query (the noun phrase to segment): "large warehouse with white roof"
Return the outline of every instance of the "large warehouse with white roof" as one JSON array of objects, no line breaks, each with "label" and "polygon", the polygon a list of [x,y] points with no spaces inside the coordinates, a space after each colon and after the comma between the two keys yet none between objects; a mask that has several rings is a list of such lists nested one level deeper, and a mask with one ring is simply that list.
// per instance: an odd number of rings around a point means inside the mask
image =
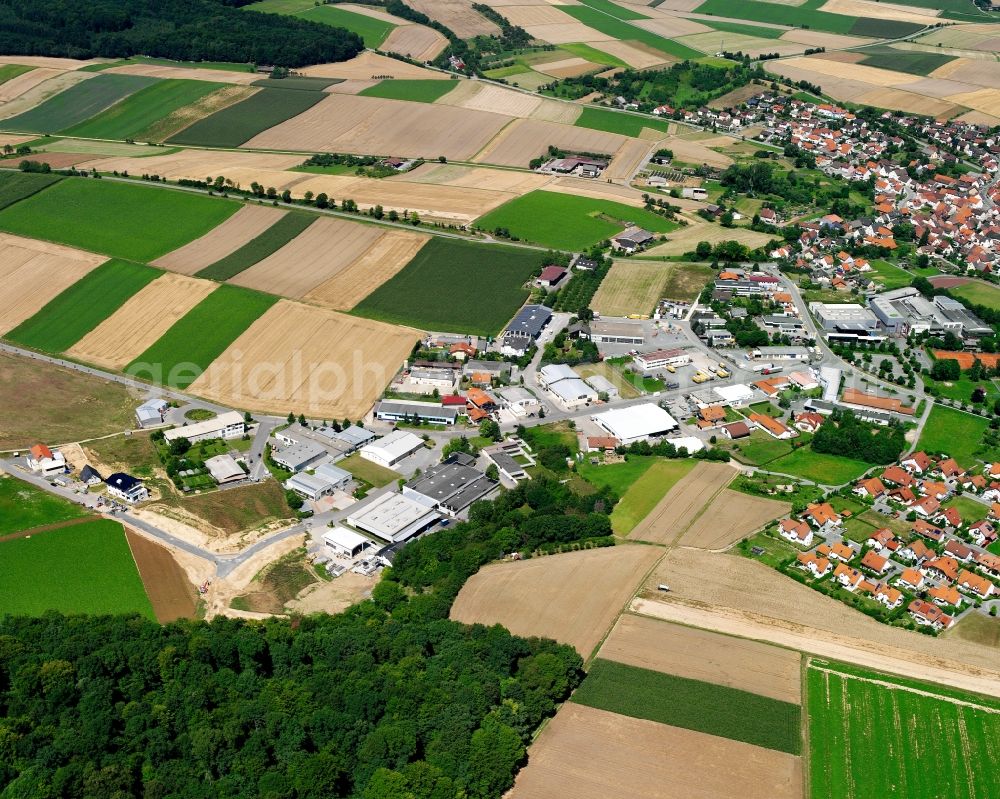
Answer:
[{"label": "large warehouse with white roof", "polygon": [[632,443],[654,437],[662,436],[678,428],[678,424],[671,415],[654,403],[645,403],[616,409],[593,415],[592,420],[626,446]]}]

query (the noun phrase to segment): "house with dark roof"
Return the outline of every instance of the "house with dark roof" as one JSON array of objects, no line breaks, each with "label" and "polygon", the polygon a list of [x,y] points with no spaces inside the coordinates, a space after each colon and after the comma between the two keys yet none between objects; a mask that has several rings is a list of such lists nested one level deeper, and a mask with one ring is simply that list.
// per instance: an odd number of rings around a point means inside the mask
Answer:
[{"label": "house with dark roof", "polygon": [[126,473],[119,472],[111,475],[105,480],[110,495],[131,504],[149,499],[149,493],[141,480]]}]

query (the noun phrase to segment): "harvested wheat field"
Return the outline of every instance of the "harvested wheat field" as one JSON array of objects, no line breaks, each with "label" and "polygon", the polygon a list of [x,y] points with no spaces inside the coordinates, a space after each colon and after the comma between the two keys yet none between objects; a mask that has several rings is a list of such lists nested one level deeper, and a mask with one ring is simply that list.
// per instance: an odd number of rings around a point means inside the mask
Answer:
[{"label": "harvested wheat field", "polygon": [[727,229],[717,225],[699,222],[672,232],[667,237],[667,241],[648,250],[647,254],[656,256],[679,255],[694,250],[700,241],[707,241],[712,244],[728,240],[736,240],[752,249],[765,245],[772,237],[768,234],[754,231],[747,228],[735,228]]},{"label": "harvested wheat field", "polygon": [[736,475],[737,471],[727,464],[699,462],[694,469],[677,482],[643,521],[633,529],[629,536],[633,539],[665,544],[674,543],[699,517],[706,510],[706,506],[721,492]]},{"label": "harvested wheat field", "polygon": [[[20,92],[14,97],[0,106],[0,119],[7,119],[32,109],[54,95],[82,81],[93,77],[97,73],[71,71],[60,72]],[[6,82],[11,84],[19,78]],[[25,77],[33,73],[24,73]]]},{"label": "harvested wheat field", "polygon": [[0,147],[7,145],[15,146],[38,138],[38,136],[33,134],[0,134]]},{"label": "harvested wheat field", "polygon": [[104,70],[105,73],[129,74],[166,79],[182,79],[246,85],[261,79],[261,75],[255,72],[192,68],[152,64],[129,64]]},{"label": "harvested wheat field", "polygon": [[962,83],[952,80],[937,78],[923,78],[909,83],[901,84],[898,88],[903,92],[920,95],[932,98],[945,99],[952,95],[976,91],[980,87],[967,83]]},{"label": "harvested wheat field", "polygon": [[919,25],[930,26],[938,24],[940,21],[934,9],[922,9],[916,10],[904,4],[897,4],[886,2],[863,0],[829,0],[818,9],[825,12],[869,19],[880,19],[914,23]]},{"label": "harvested wheat field", "polygon": [[380,76],[399,79],[431,79],[450,80],[450,76],[445,73],[424,68],[366,50],[348,61],[308,66],[297,70],[310,77],[368,80]]},{"label": "harvested wheat field", "polygon": [[500,31],[498,26],[472,9],[473,0],[413,0],[408,4],[414,9],[439,22],[456,34],[460,38],[469,38],[480,35],[488,36],[499,35]]},{"label": "harvested wheat field", "polygon": [[649,569],[664,552],[661,548],[649,546],[622,545],[612,547],[564,553],[515,562],[504,562],[484,567],[463,586],[451,610],[451,619],[465,623],[501,624],[516,635],[548,637],[573,646],[584,658],[588,657],[606,633]]},{"label": "harvested wheat field", "polygon": [[564,704],[530,747],[528,765],[518,775],[509,799],[550,799],[556,796],[578,799],[748,799],[797,799],[802,796],[802,759],[792,755],[710,735],[568,702]]},{"label": "harvested wheat field", "polygon": [[345,94],[355,95],[381,82],[378,80],[347,79],[327,87],[324,91],[328,93]]},{"label": "harvested wheat field", "polygon": [[646,140],[628,139],[614,155],[603,175],[606,179],[615,180],[630,181],[655,146]]},{"label": "harvested wheat field", "polygon": [[959,58],[943,65],[931,73],[929,77],[972,84],[982,87],[1000,88],[1000,62],[977,59]]},{"label": "harvested wheat field", "polygon": [[192,275],[223,258],[251,241],[282,218],[286,212],[272,207],[255,205],[246,205],[208,233],[192,242],[153,261],[152,265],[187,275]]},{"label": "harvested wheat field", "polygon": [[[876,88],[856,99],[858,103],[871,106],[920,114],[945,119],[965,111],[967,104],[956,104],[955,98],[967,95],[956,95],[946,100],[937,99],[899,89],[883,88]],[[994,97],[998,96],[997,90],[985,90],[991,91]]]},{"label": "harvested wheat field", "polygon": [[948,98],[952,103],[991,115],[1000,116],[1000,93],[995,89],[981,89],[974,92],[954,95]]},{"label": "harvested wheat field", "polygon": [[12,64],[65,71],[79,70],[84,67],[107,62],[103,59],[90,59],[84,60],[68,58],[22,55],[1,55],[0,64]]},{"label": "harvested wheat field", "polygon": [[622,615],[600,650],[600,657],[647,669],[726,686],[796,704],[801,704],[801,655],[796,652],[756,642],[677,625],[657,619],[627,613]]},{"label": "harvested wheat field", "polygon": [[435,157],[442,155],[450,159],[466,160],[485,146],[510,119],[505,115],[434,104],[424,104],[370,97],[330,94],[312,108],[254,137],[242,146],[247,148],[284,149],[366,154],[371,152],[420,157]]},{"label": "harvested wheat field", "polygon": [[512,122],[472,160],[482,163],[524,167],[534,158],[544,154],[550,144],[568,151],[614,154],[618,151],[628,138],[618,134],[531,119],[519,119]]},{"label": "harvested wheat field", "polygon": [[602,66],[578,57],[574,57],[536,65],[535,70],[541,73],[558,78],[567,78],[576,77],[602,69]]},{"label": "harvested wheat field", "polygon": [[[515,117],[529,117],[543,104],[540,97],[490,84],[476,84],[469,81],[462,81],[457,89],[442,98],[439,102],[479,111],[488,111]],[[478,89],[470,92],[470,88]]]},{"label": "harvested wheat field", "polygon": [[842,35],[798,28],[793,28],[780,36],[781,41],[793,42],[806,45],[808,47],[825,47],[829,50],[845,48],[856,47],[875,41],[869,38]]},{"label": "harvested wheat field", "polygon": [[571,177],[557,177],[545,187],[546,191],[571,194],[599,199],[608,199],[637,207],[643,207],[642,192],[622,184],[604,183],[585,178]]},{"label": "harvested wheat field", "polygon": [[[781,75],[793,81],[799,81],[803,80],[821,86],[824,92],[839,100],[847,100],[851,101],[879,87],[872,83],[844,78],[833,77],[812,70],[791,65],[791,60],[800,61],[804,59],[788,59],[767,62],[767,71]],[[904,76],[900,73],[898,82],[911,81],[913,76]],[[826,61],[827,65],[840,66],[838,62]],[[807,65],[817,59],[808,58]],[[858,66],[847,64],[843,66]]]},{"label": "harvested wheat field", "polygon": [[98,157],[91,153],[63,152],[59,151],[53,152],[42,151],[33,156],[33,160],[37,160],[47,164],[53,169],[64,169],[85,164],[94,160]]},{"label": "harvested wheat field", "polygon": [[543,99],[541,103],[531,114],[532,119],[572,126],[582,113],[582,108],[577,104],[549,99]]},{"label": "harvested wheat field", "polygon": [[153,345],[172,325],[218,287],[214,282],[171,273],[165,273],[140,290],[122,306],[74,345],[67,353],[77,359],[103,367],[118,370],[122,369]]},{"label": "harvested wheat field", "polygon": [[668,39],[712,32],[712,28],[694,20],[676,16],[662,15],[656,18],[635,21],[636,26]]},{"label": "harvested wheat field", "polygon": [[612,38],[582,23],[574,22],[568,23],[536,25],[529,26],[524,29],[534,38],[555,45],[571,43],[582,41],[601,42]]},{"label": "harvested wheat field", "polygon": [[370,248],[324,283],[319,285],[305,296],[307,300],[338,310],[350,310],[373,291],[394,276],[408,264],[430,237],[423,234],[399,230],[387,230]]},{"label": "harvested wheat field", "polygon": [[312,418],[362,418],[381,394],[419,337],[418,331],[346,315],[282,299],[258,319],[191,385],[190,391],[230,406],[264,412],[303,413]]},{"label": "harvested wheat field", "polygon": [[520,194],[526,193],[542,187],[553,179],[549,176],[534,172],[527,172],[451,164],[426,163],[405,174],[388,178],[387,181],[397,183],[422,183],[435,185],[476,188]]},{"label": "harvested wheat field", "polygon": [[[140,157],[118,157],[104,159],[93,165],[100,171],[108,172],[116,170],[120,172],[157,174],[169,180],[177,180],[182,178],[202,180],[220,175],[231,177],[236,170],[264,171],[289,169],[300,164],[304,158],[300,155],[289,155],[221,150],[186,149],[166,154]],[[299,177],[304,177],[304,173],[290,173]],[[274,184],[259,181],[264,185]]]},{"label": "harvested wheat field", "polygon": [[732,164],[733,160],[728,156],[710,149],[703,143],[670,136],[666,138],[661,146],[671,149],[674,153],[675,160],[698,165],[705,164],[722,169]]},{"label": "harvested wheat field", "polygon": [[550,5],[513,5],[505,7],[502,13],[512,24],[526,28],[529,26],[555,24],[570,24],[576,22],[573,17],[561,10]]},{"label": "harvested wheat field", "polygon": [[823,57],[825,53],[819,55],[788,59],[782,62],[782,66],[796,67],[812,71],[831,78],[851,80],[870,84],[874,86],[893,87],[906,82],[912,82],[914,76],[901,72],[857,64],[849,64],[831,61]]},{"label": "harvested wheat field", "polygon": [[632,43],[612,40],[588,42],[586,43],[600,51],[616,57],[635,69],[646,69],[667,63],[666,57],[661,53],[651,50],[646,50]]},{"label": "harvested wheat field", "polygon": [[59,69],[37,68],[21,74],[0,84],[0,103],[6,103],[12,100],[45,81],[62,73]]},{"label": "harvested wheat field", "polygon": [[709,32],[685,36],[677,40],[680,44],[693,48],[707,54],[718,52],[724,47],[748,53],[771,45],[771,51],[784,55],[803,51],[804,47],[791,42],[783,45],[776,44],[776,40],[767,38],[743,34],[738,34],[727,31],[717,31],[713,30]]},{"label": "harvested wheat field", "polygon": [[355,261],[383,235],[382,228],[336,218],[319,218],[292,240],[272,254],[232,278],[230,283],[270,293],[293,298],[300,298],[337,275]]},{"label": "harvested wheat field", "polygon": [[[642,599],[633,603],[635,612],[725,633],[774,643],[842,661],[858,663],[891,673],[906,674],[991,695],[1000,695],[1000,672],[994,647],[955,639],[936,639],[899,628],[888,627],[833,598],[824,595],[781,574],[766,565],[740,556],[682,548],[674,549],[649,578]],[[661,582],[671,585],[670,596],[663,596],[654,588]]]},{"label": "harvested wheat field", "polygon": [[37,312],[52,299],[99,265],[106,261],[107,257],[63,246],[7,234],[0,233],[0,284],[3,288],[3,301],[0,305],[0,334],[6,333]]},{"label": "harvested wheat field", "polygon": [[705,510],[703,514],[686,530],[678,541],[679,545],[714,550],[724,549],[762,527],[769,522],[789,513],[792,507],[789,503],[723,489]]},{"label": "harvested wheat field", "polygon": [[935,46],[935,51],[939,51],[937,45],[946,48],[950,47],[990,52],[1000,49],[1000,24],[992,23],[976,24],[944,27],[933,31],[917,39],[920,44]]},{"label": "harvested wheat field", "polygon": [[663,289],[667,282],[673,266],[668,263],[656,261],[621,260],[615,261],[592,300],[591,307],[603,316],[612,317],[623,317],[635,314],[649,316],[663,295]]},{"label": "harvested wheat field", "polygon": [[988,127],[992,127],[1000,125],[1000,117],[988,114],[978,111],[970,111],[956,118],[959,121],[975,125],[982,125]]},{"label": "harvested wheat field", "polygon": [[416,60],[424,62],[433,60],[444,50],[448,43],[447,39],[439,32],[423,25],[415,25],[405,24],[395,28],[382,44],[381,49],[390,52],[400,53]]}]

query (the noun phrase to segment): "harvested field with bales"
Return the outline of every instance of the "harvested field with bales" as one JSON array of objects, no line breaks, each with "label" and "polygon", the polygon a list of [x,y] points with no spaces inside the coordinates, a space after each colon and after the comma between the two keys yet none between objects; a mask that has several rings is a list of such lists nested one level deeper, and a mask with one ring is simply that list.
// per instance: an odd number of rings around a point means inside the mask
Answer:
[{"label": "harvested field with bales", "polygon": [[550,144],[568,152],[585,152],[613,154],[625,143],[626,137],[619,134],[532,119],[517,119],[506,126],[473,160],[477,162],[507,166],[526,167],[531,160],[544,154]]},{"label": "harvested field with bales", "polygon": [[707,507],[738,473],[727,464],[700,462],[694,469],[672,488],[653,510],[628,536],[633,539],[668,544],[676,542],[700,516]]},{"label": "harvested field with bales", "polygon": [[[632,799],[636,797],[684,797],[688,799],[798,799],[802,794],[801,761],[798,757],[744,743],[567,702],[544,728],[530,749],[528,767],[520,772],[510,795],[512,799],[548,799],[557,795],[588,799]],[[637,750],[641,743],[641,750],[656,754],[647,758]]]},{"label": "harvested field with bales", "polygon": [[484,147],[510,119],[503,115],[436,104],[411,104],[404,101],[349,95],[325,94],[323,100],[308,110],[247,140],[244,145],[250,148],[300,150],[312,152],[383,153],[419,157],[435,157],[442,155],[450,159],[467,160]]},{"label": "harvested field with bales", "polygon": [[661,620],[628,613],[622,615],[600,650],[600,657],[637,667],[730,687],[793,704],[801,704],[801,655],[796,652],[757,642],[674,624]]},{"label": "harvested field with bales", "polygon": [[342,315],[323,309],[282,300],[250,326],[191,386],[192,392],[232,406],[261,411],[304,413],[313,418],[361,418],[389,383],[399,364],[410,352],[418,335],[413,331]]},{"label": "harvested field with bales", "polygon": [[356,260],[381,237],[383,228],[335,218],[319,218],[282,248],[232,278],[230,283],[292,298],[300,298],[338,274]]},{"label": "harvested field with bales", "polygon": [[451,619],[465,623],[501,624],[517,635],[549,637],[574,646],[586,659],[604,636],[647,571],[664,552],[658,547],[629,545],[565,553],[516,562],[506,562],[486,566],[464,584],[451,610]]},{"label": "harvested field with bales", "polygon": [[683,534],[678,541],[678,545],[715,550],[724,549],[774,520],[789,513],[792,506],[788,503],[723,489]]},{"label": "harvested field with bales", "polygon": [[0,333],[7,333],[40,310],[48,302],[106,260],[105,257],[61,246],[0,233],[0,283],[4,288],[4,301],[0,306]]},{"label": "harvested field with bales", "polygon": [[338,310],[346,311],[352,309],[374,290],[393,277],[411,261],[431,237],[420,233],[397,230],[386,230],[359,258],[347,265],[339,272],[307,293],[304,299]]},{"label": "harvested field with bales", "polygon": [[122,369],[153,345],[168,329],[217,288],[216,283],[168,272],[147,285],[69,349],[67,354],[82,361],[117,370]]}]

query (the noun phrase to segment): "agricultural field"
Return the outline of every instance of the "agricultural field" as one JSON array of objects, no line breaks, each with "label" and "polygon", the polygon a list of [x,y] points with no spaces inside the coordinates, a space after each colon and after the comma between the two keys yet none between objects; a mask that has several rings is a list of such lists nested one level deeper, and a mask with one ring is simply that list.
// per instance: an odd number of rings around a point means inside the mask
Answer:
[{"label": "agricultural field", "polygon": [[544,156],[550,144],[567,152],[603,153],[610,156],[619,151],[628,139],[622,135],[539,119],[517,119],[512,122],[475,156],[474,160],[479,163],[526,168],[534,158]]},{"label": "agricultural field", "polygon": [[744,495],[724,488],[684,532],[678,541],[679,545],[714,550],[722,550],[772,521],[788,514],[791,510],[790,503],[764,497]]},{"label": "agricultural field", "polygon": [[[620,317],[635,315],[651,316],[660,299],[667,296],[666,287],[672,275],[681,268],[673,263],[628,259],[615,261],[591,302],[591,307],[603,316]],[[706,281],[702,281],[699,293]]]},{"label": "agricultural field", "polygon": [[34,67],[15,64],[2,64],[0,67],[0,85],[14,78],[31,71]]},{"label": "agricultural field", "polygon": [[797,799],[802,796],[801,761],[797,757],[735,741],[567,702],[545,727],[530,748],[528,766],[520,772],[510,795],[513,799],[549,799],[554,796],[571,796],[583,799],[632,799],[636,797],[684,797],[688,799]]},{"label": "agricultural field", "polygon": [[728,465],[698,461],[696,466],[679,481],[675,483],[641,521],[629,533],[631,539],[667,544],[679,538],[699,517],[708,503],[718,495],[738,473]]},{"label": "agricultural field", "polygon": [[[131,428],[134,424],[133,408],[139,403],[123,386],[98,379],[74,370],[6,353],[0,353],[0,449],[22,449],[40,441],[52,443],[74,441],[95,436],[101,436]],[[32,403],[23,402],[24,395],[33,397]]]},{"label": "agricultural field", "polygon": [[464,584],[451,610],[451,619],[465,623],[501,624],[517,635],[549,637],[571,645],[586,658],[605,635],[647,571],[664,552],[659,547],[628,545],[571,552],[486,566]]},{"label": "agricultural field", "polygon": [[[217,260],[210,262],[195,273],[201,277],[221,281],[228,280],[276,252],[300,235],[315,221],[315,217],[305,214],[286,213],[278,217],[276,221],[271,217],[273,223],[242,245]],[[193,264],[200,264],[204,259],[198,258]],[[169,258],[174,259],[172,253]],[[185,263],[192,263],[186,259]]]},{"label": "agricultural field", "polygon": [[206,117],[199,119],[167,140],[174,144],[217,147],[238,147],[261,133],[305,112],[327,97],[326,93],[286,89],[261,89],[248,97],[232,105],[227,106]]},{"label": "agricultural field", "polygon": [[562,6],[563,11],[585,25],[613,39],[628,42],[637,42],[663,54],[669,60],[697,59],[703,56],[701,52],[673,40],[663,37],[623,20],[616,19],[599,10],[582,5]]},{"label": "agricultural field", "polygon": [[0,574],[0,611],[16,614],[39,615],[51,609],[65,613],[138,613],[153,620],[155,616],[121,525],[117,521],[99,519],[1,543]]},{"label": "agricultural field", "polygon": [[816,452],[809,447],[803,445],[788,454],[767,463],[766,468],[770,471],[797,476],[824,485],[838,485],[855,480],[873,465],[859,460]]},{"label": "agricultural field", "polygon": [[400,364],[412,350],[417,338],[415,331],[345,315],[313,306],[282,300],[257,320],[191,384],[191,391],[231,406],[259,411],[304,413],[311,418],[362,418],[392,379]]},{"label": "agricultural field", "polygon": [[5,335],[10,340],[28,347],[52,353],[64,352],[119,309],[134,295],[163,274],[155,269],[126,261],[110,260],[94,269],[50,301],[38,312]]},{"label": "agricultural field", "polygon": [[[658,458],[651,456],[628,455],[624,461],[610,464],[592,464],[589,458],[578,463],[576,469],[577,473],[590,484],[599,487],[610,486],[618,496],[622,497],[635,482],[639,479],[655,464],[662,462]],[[576,367],[577,373],[583,373],[582,367]],[[589,376],[590,372],[583,375]]]},{"label": "agricultural field", "polygon": [[[451,331],[482,335],[496,335],[513,316],[530,294],[524,285],[541,265],[541,254],[522,249],[434,237],[424,245],[406,267],[360,302],[353,310],[358,315],[432,331]],[[448,290],[448,302],[443,302],[441,293],[446,286]],[[463,279],[456,281],[455,275],[462,275]]]},{"label": "agricultural field", "polygon": [[610,660],[597,659],[591,665],[586,678],[573,695],[571,701],[611,712],[701,732],[795,755],[801,751],[800,709],[797,703],[782,701],[726,686],[635,667]]},{"label": "agricultural field", "polygon": [[931,453],[948,452],[963,468],[970,468],[981,460],[993,461],[1000,454],[984,445],[983,437],[989,426],[988,419],[955,409],[935,404],[925,425],[916,446]]},{"label": "agricultural field", "polygon": [[168,549],[130,530],[126,530],[126,538],[157,620],[164,624],[183,618],[196,618],[197,595],[186,575]]},{"label": "agricultural field", "polygon": [[409,80],[383,80],[376,84],[359,92],[359,96],[371,97],[427,103],[433,103],[456,88],[459,82],[427,79]]},{"label": "agricultural field", "polygon": [[576,126],[594,129],[638,138],[647,130],[658,131],[667,134],[671,122],[647,116],[642,116],[593,107],[584,107],[582,112],[576,121]]},{"label": "agricultural field", "polygon": [[16,171],[0,170],[0,210],[9,207],[19,201],[31,196],[56,183],[62,179],[59,175],[24,173]]},{"label": "agricultural field", "polygon": [[138,262],[148,262],[197,238],[225,220],[239,209],[238,203],[185,192],[165,190],[145,185],[79,178],[62,180],[50,188],[0,212],[0,230],[72,246]]},{"label": "agricultural field", "polygon": [[881,45],[863,48],[860,52],[865,56],[859,63],[872,67],[898,71],[920,76],[927,76],[942,66],[954,60],[954,56],[932,52],[900,50],[889,45]]},{"label": "agricultural field", "polygon": [[694,252],[699,241],[706,241],[713,245],[723,241],[737,241],[752,249],[763,246],[773,238],[770,234],[753,231],[747,228],[724,228],[719,225],[698,222],[679,229],[668,235],[665,243],[654,246],[646,251],[646,256],[676,256]]},{"label": "agricultural field", "polygon": [[763,0],[746,0],[735,7],[726,0],[707,0],[695,9],[697,13],[780,25],[801,27],[834,33],[881,38],[898,38],[917,32],[924,24],[877,18],[870,6],[877,8],[874,4],[858,4],[853,13],[847,2],[841,3],[843,11],[836,13],[822,9],[835,4],[820,0],[807,0],[799,5],[770,2]]},{"label": "agricultural field", "polygon": [[178,388],[186,388],[198,378],[207,367],[279,299],[235,286],[221,285],[172,326],[125,370],[129,373]]},{"label": "agricultural field", "polygon": [[491,232],[500,229],[508,231],[512,237],[558,249],[578,251],[610,238],[634,224],[656,233],[668,233],[678,228],[677,224],[649,211],[612,201],[538,190],[515,199],[477,220],[476,227]]},{"label": "agricultural field", "polygon": [[120,139],[136,138],[140,133],[174,112],[200,101],[211,93],[224,88],[225,84],[190,80],[162,80],[142,88],[99,114],[64,130],[66,134],[85,138]]},{"label": "agricultural field", "polygon": [[75,126],[157,81],[153,78],[131,75],[119,75],[105,74],[81,81],[46,100],[35,108],[3,121],[3,127],[8,130],[47,133],[55,133],[66,130]]},{"label": "agricultural field", "polygon": [[69,502],[46,492],[28,483],[0,473],[0,537],[44,526],[84,517],[88,514],[81,506]]},{"label": "agricultural field", "polygon": [[717,633],[670,623],[659,619],[624,613],[602,646],[600,652],[600,658],[648,670],[716,684],[796,705],[801,705],[801,655],[797,652],[750,640],[721,635]]},{"label": "agricultural field", "polygon": [[396,26],[390,22],[370,16],[356,13],[331,5],[312,6],[306,10],[295,14],[304,19],[346,29],[359,35],[362,39],[366,48],[373,49],[379,48]]},{"label": "agricultural field", "polygon": [[807,671],[811,784],[811,799],[871,798],[889,796],[905,786],[905,794],[913,799],[934,799],[945,796],[961,799],[986,799],[1000,795],[1000,772],[979,766],[993,761],[1000,732],[1000,702],[951,690],[939,689],[924,682],[901,680],[884,674],[812,660]]},{"label": "agricultural field", "polygon": [[[663,498],[679,481],[690,473],[695,465],[695,461],[686,459],[660,460],[654,463],[620,495],[620,500],[613,510],[611,516],[612,528],[617,535],[627,535],[648,516]],[[615,466],[607,466],[602,469],[613,469]]]}]

